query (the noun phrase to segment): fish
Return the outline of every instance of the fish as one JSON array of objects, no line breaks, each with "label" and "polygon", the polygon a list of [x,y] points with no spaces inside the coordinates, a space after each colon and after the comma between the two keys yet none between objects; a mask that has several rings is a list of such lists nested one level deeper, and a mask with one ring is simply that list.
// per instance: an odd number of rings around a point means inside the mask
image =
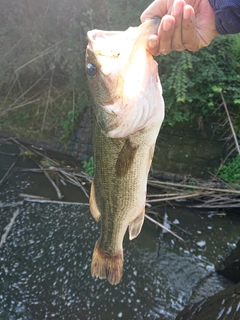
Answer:
[{"label": "fish", "polygon": [[160,23],[160,17],[147,20],[138,27],[130,27],[125,31],[114,31],[92,30],[87,33],[88,43],[86,51],[86,72],[88,84],[93,103],[92,108],[93,123],[92,128],[92,141],[94,164],[94,175],[92,181],[90,193],[90,210],[94,218],[101,221],[101,231],[100,236],[96,242],[92,256],[91,271],[92,276],[101,279],[106,279],[113,285],[117,285],[121,280],[123,273],[123,241],[127,228],[129,232],[129,240],[134,239],[140,233],[144,220],[148,174],[150,169],[157,137],[164,118],[164,101],[162,95],[162,89],[158,73],[158,64],[147,50],[147,39],[150,34],[156,34]]}]

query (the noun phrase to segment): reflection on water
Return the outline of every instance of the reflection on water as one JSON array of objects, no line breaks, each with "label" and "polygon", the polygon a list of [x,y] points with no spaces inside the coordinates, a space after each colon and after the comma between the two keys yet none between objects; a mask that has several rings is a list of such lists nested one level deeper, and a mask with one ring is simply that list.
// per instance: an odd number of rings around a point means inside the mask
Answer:
[{"label": "reflection on water", "polygon": [[[25,320],[60,319],[105,319],[174,319],[178,311],[186,305],[198,283],[214,270],[214,264],[234,246],[239,236],[240,219],[236,217],[232,218],[209,217],[196,211],[180,208],[166,207],[170,221],[179,221],[178,226],[191,234],[172,229],[185,239],[185,245],[169,234],[164,233],[147,220],[140,235],[132,241],[124,239],[124,269],[123,278],[118,286],[112,286],[105,280],[93,279],[90,274],[90,266],[92,251],[99,234],[99,224],[92,218],[88,208],[83,206],[28,203],[19,206],[20,212],[4,244],[0,250],[0,319]],[[51,186],[39,175],[20,174],[15,176],[0,188],[0,203],[5,204],[19,201],[18,195],[22,192],[50,194]],[[16,209],[16,208],[10,207],[0,209],[0,238]],[[208,285],[212,294],[217,290],[225,285],[215,278]],[[75,201],[79,201],[79,191],[68,185],[71,196],[75,195]],[[159,208],[159,213],[164,214],[165,209]]]}]

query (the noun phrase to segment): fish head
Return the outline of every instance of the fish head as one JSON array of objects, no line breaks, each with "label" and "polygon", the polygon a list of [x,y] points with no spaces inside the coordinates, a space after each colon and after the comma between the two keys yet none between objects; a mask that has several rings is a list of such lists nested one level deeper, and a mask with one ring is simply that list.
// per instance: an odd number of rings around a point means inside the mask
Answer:
[{"label": "fish head", "polygon": [[163,111],[156,110],[163,103],[161,87],[158,75],[158,67],[156,62],[147,50],[147,40],[150,34],[157,33],[160,22],[160,18],[157,17],[146,21],[138,27],[131,27],[124,31],[112,31],[92,30],[87,33],[88,41],[88,45],[86,51],[86,71],[89,87],[93,101],[93,108],[97,122],[104,133],[108,136],[114,138],[122,138],[142,129],[151,122],[153,122],[161,116],[163,120]]}]

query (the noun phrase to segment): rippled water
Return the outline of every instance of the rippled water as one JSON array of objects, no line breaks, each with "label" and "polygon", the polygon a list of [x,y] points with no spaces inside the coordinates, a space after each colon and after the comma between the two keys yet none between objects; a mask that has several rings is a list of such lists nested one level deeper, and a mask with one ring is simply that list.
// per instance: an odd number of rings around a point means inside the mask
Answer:
[{"label": "rippled water", "polygon": [[[167,212],[170,220],[176,222],[186,233],[172,226],[172,230],[185,239],[185,244],[168,234],[146,220],[141,234],[131,242],[126,235],[124,242],[124,269],[123,278],[118,286],[112,286],[105,280],[93,279],[90,274],[91,255],[95,242],[99,235],[99,224],[94,221],[87,206],[25,203],[19,206],[19,214],[4,244],[0,250],[0,319],[22,320],[65,319],[107,319],[174,319],[176,315],[188,302],[199,283],[214,271],[214,264],[227,254],[239,238],[240,217],[235,216],[224,218],[216,216],[210,218],[208,214],[180,207],[157,208],[162,215]],[[0,203],[6,204],[18,201],[18,195],[22,192],[36,194],[37,190],[42,195],[51,195],[53,191],[50,185],[42,175],[24,173],[14,176],[0,188]],[[0,208],[0,238],[4,232],[17,207]],[[215,275],[213,281],[208,284],[204,292],[212,294],[226,285]],[[67,185],[68,195],[65,200],[82,199],[78,189]]]}]

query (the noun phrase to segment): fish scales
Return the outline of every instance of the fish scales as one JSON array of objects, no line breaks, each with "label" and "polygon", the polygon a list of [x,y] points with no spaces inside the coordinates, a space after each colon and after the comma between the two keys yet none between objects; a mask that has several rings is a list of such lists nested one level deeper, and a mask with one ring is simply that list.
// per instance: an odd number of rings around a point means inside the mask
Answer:
[{"label": "fish scales", "polygon": [[[88,82],[94,105],[93,110],[93,133],[94,175],[90,195],[90,209],[95,219],[101,221],[101,233],[94,249],[91,266],[91,274],[102,279],[106,277],[111,284],[118,284],[122,278],[123,260],[123,253],[122,244],[125,233],[129,228],[129,238],[133,239],[139,234],[144,220],[147,179],[153,155],[156,140],[164,115],[164,105],[160,83],[157,70],[157,64],[146,50],[147,37],[154,32],[156,32],[159,25],[159,19],[146,22],[137,28],[130,28],[124,32],[112,32],[97,30],[89,31],[88,36],[89,42],[86,53],[86,69],[88,77]],[[137,61],[138,57],[140,62],[140,67]]]},{"label": "fish scales", "polygon": [[[130,136],[139,147],[130,169],[126,175],[120,176],[116,173],[116,164],[120,153],[125,143],[125,139],[109,139],[103,134],[96,124],[94,127],[93,139],[95,140],[94,147],[94,156],[100,160],[95,162],[94,172],[96,172],[94,179],[94,186],[96,190],[96,201],[101,212],[106,213],[102,219],[102,237],[101,244],[105,251],[112,255],[117,254],[121,248],[122,236],[129,224],[139,216],[145,205],[146,189],[146,181],[152,156],[151,151],[155,141],[145,141],[149,138],[148,134],[149,128],[147,128]],[[140,212],[135,212],[135,208],[139,207],[139,203],[141,203]],[[126,220],[126,224],[122,223]],[[130,215],[131,210],[133,211]]]}]

